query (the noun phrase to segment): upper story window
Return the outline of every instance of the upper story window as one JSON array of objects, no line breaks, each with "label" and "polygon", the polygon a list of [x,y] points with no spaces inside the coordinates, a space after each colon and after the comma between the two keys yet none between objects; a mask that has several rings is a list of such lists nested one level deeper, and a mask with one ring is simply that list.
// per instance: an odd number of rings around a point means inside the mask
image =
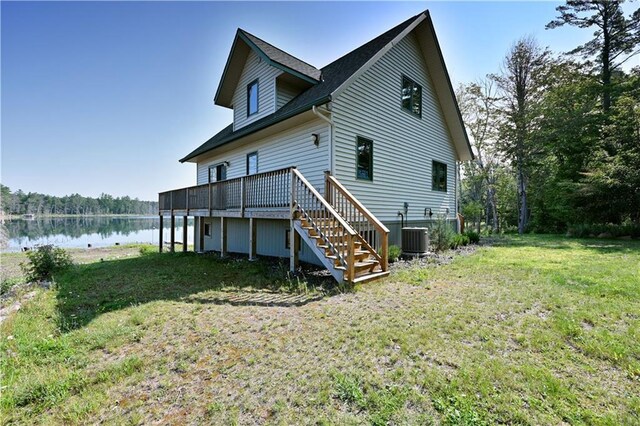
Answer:
[{"label": "upper story window", "polygon": [[405,76],[402,76],[402,108],[421,118],[422,108],[422,87],[412,80]]},{"label": "upper story window", "polygon": [[253,152],[248,154],[247,153],[246,166],[246,174],[248,175],[252,175],[258,173],[258,154],[257,152]]},{"label": "upper story window", "polygon": [[436,191],[447,192],[447,164],[436,161],[432,161],[432,190]]},{"label": "upper story window", "polygon": [[356,179],[371,180],[373,179],[373,141],[362,137],[357,137],[356,150]]},{"label": "upper story window", "polygon": [[258,80],[256,79],[247,86],[247,117],[258,112]]}]

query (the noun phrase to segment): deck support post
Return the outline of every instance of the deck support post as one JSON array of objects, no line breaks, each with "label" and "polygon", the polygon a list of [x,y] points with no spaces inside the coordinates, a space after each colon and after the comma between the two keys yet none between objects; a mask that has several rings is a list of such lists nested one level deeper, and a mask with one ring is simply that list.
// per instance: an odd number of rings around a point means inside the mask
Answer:
[{"label": "deck support post", "polygon": [[[199,222],[197,223],[199,224],[198,229],[199,237],[198,235],[199,247],[199,251],[200,253],[204,253],[205,249],[204,248],[204,226],[205,218],[203,217],[198,217]],[[194,245],[196,240],[194,237]]]},{"label": "deck support post", "polygon": [[227,223],[225,219],[225,217],[220,217],[220,235],[221,241],[220,251],[221,257],[225,257],[227,252]]},{"label": "deck support post", "polygon": [[257,231],[256,220],[252,216],[249,220],[249,260],[252,261],[256,259],[256,237]]},{"label": "deck support post", "polygon": [[298,249],[296,242],[296,231],[294,225],[294,221],[293,217],[290,221],[289,243],[290,253],[290,272],[295,272],[299,264]]},{"label": "deck support post", "polygon": [[183,252],[187,252],[187,245],[188,237],[187,239],[188,225],[188,218],[187,216],[183,216],[183,243],[182,250]]},{"label": "deck support post", "polygon": [[291,192],[290,197],[290,225],[289,238],[290,260],[290,272],[294,273],[298,265],[298,254],[296,250],[295,243],[295,229],[294,225],[295,215],[295,206],[297,201],[296,180],[295,170],[292,169],[290,174],[291,176],[290,188]]},{"label": "deck support post", "polygon": [[161,213],[159,216],[159,252],[162,253],[163,251],[163,243],[164,245],[163,238],[163,216]]},{"label": "deck support post", "polygon": [[175,252],[175,217],[172,211],[170,222],[171,223],[170,236],[170,252]]}]

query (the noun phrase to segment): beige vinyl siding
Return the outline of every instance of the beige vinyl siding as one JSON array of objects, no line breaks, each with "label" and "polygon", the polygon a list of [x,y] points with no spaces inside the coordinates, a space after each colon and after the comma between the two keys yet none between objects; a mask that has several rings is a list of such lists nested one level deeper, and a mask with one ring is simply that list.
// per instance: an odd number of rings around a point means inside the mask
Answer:
[{"label": "beige vinyl siding", "polygon": [[276,107],[278,110],[300,93],[296,88],[281,81],[278,80],[276,90]]},{"label": "beige vinyl siding", "polygon": [[[413,34],[409,34],[381,58],[333,101],[332,109],[335,126],[335,175],[375,216],[384,221],[398,221],[398,210],[404,213],[403,202],[409,203],[408,216],[405,220],[423,220],[424,208],[431,208],[434,213],[443,213],[449,208],[451,218],[455,213],[456,187],[455,183],[456,155],[417,40]],[[357,135],[373,140],[373,181],[356,180],[356,139]],[[402,74],[422,85],[422,118],[402,109],[401,101]],[[447,192],[432,191],[432,159],[447,164]]]},{"label": "beige vinyl siding", "polygon": [[[246,175],[246,154],[258,151],[258,172],[264,172],[292,166],[296,166],[321,194],[324,189],[324,171],[328,169],[329,124],[319,119],[314,119],[303,124],[283,132],[268,137],[262,140],[241,146],[210,157],[198,163],[197,168],[198,184],[208,183],[208,167],[226,161],[230,162],[227,171],[227,178],[230,179]],[[317,147],[313,144],[311,135],[314,133],[319,134],[320,143]]]},{"label": "beige vinyl siding", "polygon": [[[265,116],[275,112],[275,78],[283,72],[265,63],[260,58],[255,52],[250,51],[232,100],[234,115],[234,130],[239,129]],[[247,85],[258,79],[258,112],[248,117],[247,116]]]}]

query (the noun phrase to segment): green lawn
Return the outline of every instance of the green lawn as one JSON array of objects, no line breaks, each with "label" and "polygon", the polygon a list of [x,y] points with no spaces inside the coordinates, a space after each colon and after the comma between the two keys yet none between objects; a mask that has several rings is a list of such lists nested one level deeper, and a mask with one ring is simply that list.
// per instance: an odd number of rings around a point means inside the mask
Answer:
[{"label": "green lawn", "polygon": [[[352,291],[327,290],[326,280],[287,278],[285,266],[186,254],[153,254],[81,265],[57,278],[57,290],[41,290],[1,326],[2,388],[0,399],[3,422],[20,424],[79,423],[135,424],[157,422],[176,424],[495,424],[640,424],[640,241],[566,239],[547,236],[508,237],[469,256],[460,256],[447,266],[399,269],[384,281],[366,284]],[[310,300],[300,306],[287,303],[301,294]]]}]

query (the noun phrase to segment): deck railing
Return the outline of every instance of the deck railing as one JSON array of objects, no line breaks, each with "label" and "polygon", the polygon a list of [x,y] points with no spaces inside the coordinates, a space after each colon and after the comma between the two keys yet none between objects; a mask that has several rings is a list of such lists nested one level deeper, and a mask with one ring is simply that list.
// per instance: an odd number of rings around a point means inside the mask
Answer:
[{"label": "deck railing", "polygon": [[242,210],[246,208],[289,208],[291,193],[291,167],[277,170],[184,188],[159,193],[159,211],[184,210]]},{"label": "deck railing", "polygon": [[245,208],[282,208],[289,207],[291,194],[291,168],[277,170],[248,176],[244,180]]},{"label": "deck railing", "polygon": [[285,210],[288,217],[302,219],[313,238],[318,238],[321,243],[318,247],[324,249],[327,257],[335,260],[335,268],[343,268],[345,279],[351,281],[356,280],[356,255],[361,256],[363,250],[377,260],[383,272],[388,271],[388,238],[389,230],[372,214],[336,179],[327,173],[325,179],[325,196],[320,194],[294,166],[282,169],[159,193],[159,207],[161,215],[170,212],[173,221],[174,213],[188,216],[191,212],[201,216],[205,210],[209,215],[216,211],[233,210],[229,216],[235,216],[237,211],[244,218],[247,209],[268,210],[272,209]]}]

